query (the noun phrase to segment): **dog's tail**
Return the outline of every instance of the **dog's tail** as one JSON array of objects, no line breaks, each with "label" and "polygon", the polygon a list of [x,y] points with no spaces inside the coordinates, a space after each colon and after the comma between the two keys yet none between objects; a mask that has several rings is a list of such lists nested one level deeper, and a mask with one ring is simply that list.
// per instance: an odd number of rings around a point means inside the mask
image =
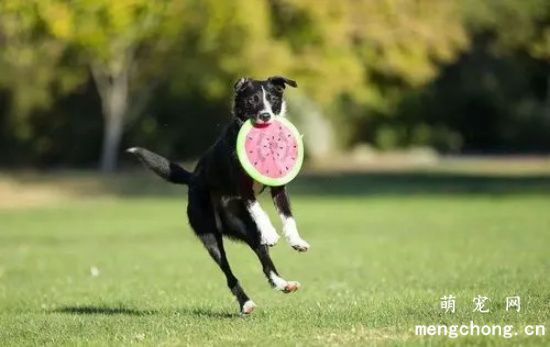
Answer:
[{"label": "dog's tail", "polygon": [[133,147],[126,150],[127,152],[136,155],[143,164],[165,180],[177,184],[189,184],[191,180],[192,174],[180,166],[157,154],[143,148],[137,147]]}]

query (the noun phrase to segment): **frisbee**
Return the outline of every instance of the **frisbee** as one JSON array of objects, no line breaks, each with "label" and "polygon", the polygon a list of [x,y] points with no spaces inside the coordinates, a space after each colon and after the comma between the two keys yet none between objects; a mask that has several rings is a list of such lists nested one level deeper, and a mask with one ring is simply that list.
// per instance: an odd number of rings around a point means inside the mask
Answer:
[{"label": "frisbee", "polygon": [[267,124],[255,125],[249,120],[243,123],[238,133],[236,149],[238,158],[242,167],[248,175],[258,182],[270,186],[280,186],[286,184],[296,177],[300,170],[303,162],[304,150],[302,136],[294,125],[286,119],[281,117],[277,117]]}]

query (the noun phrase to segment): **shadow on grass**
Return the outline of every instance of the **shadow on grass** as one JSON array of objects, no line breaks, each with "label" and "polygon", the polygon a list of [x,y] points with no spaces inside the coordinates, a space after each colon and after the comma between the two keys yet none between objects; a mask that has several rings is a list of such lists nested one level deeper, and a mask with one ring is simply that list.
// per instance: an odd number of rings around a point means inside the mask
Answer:
[{"label": "shadow on grass", "polygon": [[140,316],[149,315],[157,313],[156,311],[152,310],[139,310],[120,307],[91,306],[66,306],[53,310],[54,313],[62,313],[80,315],[129,315]]},{"label": "shadow on grass", "polygon": [[[51,311],[54,313],[60,313],[78,315],[118,315],[141,316],[160,314],[162,312],[155,310],[145,310],[133,309],[122,307],[92,306],[65,306]],[[213,310],[209,308],[183,308],[175,311],[175,314],[196,317],[202,317],[220,319],[235,318],[240,316],[239,314]],[[173,312],[166,311],[167,315]]]},{"label": "shadow on grass", "polygon": [[240,316],[238,313],[232,313],[221,311],[215,311],[209,308],[207,309],[203,308],[199,308],[191,309],[185,308],[187,309],[182,309],[177,311],[178,314],[200,317],[214,318],[221,319],[236,318]]}]

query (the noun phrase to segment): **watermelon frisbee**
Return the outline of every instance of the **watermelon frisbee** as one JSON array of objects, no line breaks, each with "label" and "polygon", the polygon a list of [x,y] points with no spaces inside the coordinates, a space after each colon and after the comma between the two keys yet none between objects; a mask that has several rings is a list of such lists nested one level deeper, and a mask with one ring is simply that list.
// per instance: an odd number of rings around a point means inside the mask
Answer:
[{"label": "watermelon frisbee", "polygon": [[286,119],[281,117],[277,117],[270,123],[255,126],[250,120],[245,121],[239,131],[236,144],[237,155],[241,165],[247,174],[260,183],[270,186],[280,186],[286,184],[296,177],[301,168],[303,160],[304,152],[302,138],[296,127],[292,123]]}]

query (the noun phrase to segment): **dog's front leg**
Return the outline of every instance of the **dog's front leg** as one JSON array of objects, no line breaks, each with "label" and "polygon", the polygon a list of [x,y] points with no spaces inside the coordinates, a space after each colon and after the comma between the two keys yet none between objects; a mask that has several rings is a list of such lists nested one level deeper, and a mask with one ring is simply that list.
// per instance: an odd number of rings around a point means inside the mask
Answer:
[{"label": "dog's front leg", "polygon": [[278,242],[279,236],[276,231],[269,218],[269,217],[260,205],[258,201],[254,199],[255,200],[247,200],[246,205],[247,205],[247,209],[258,228],[261,236],[261,244],[273,246]]},{"label": "dog's front leg", "polygon": [[283,233],[289,245],[300,252],[305,252],[311,247],[306,241],[302,239],[298,232],[296,222],[292,215],[288,195],[285,186],[271,187],[271,194],[276,208],[281,218],[283,225]]},{"label": "dog's front leg", "polygon": [[251,217],[256,224],[259,232],[260,233],[261,243],[262,244],[270,246],[274,246],[278,242],[279,236],[271,222],[267,213],[263,210],[261,206],[255,197],[252,186],[246,185],[241,192],[244,199],[246,207]]}]

